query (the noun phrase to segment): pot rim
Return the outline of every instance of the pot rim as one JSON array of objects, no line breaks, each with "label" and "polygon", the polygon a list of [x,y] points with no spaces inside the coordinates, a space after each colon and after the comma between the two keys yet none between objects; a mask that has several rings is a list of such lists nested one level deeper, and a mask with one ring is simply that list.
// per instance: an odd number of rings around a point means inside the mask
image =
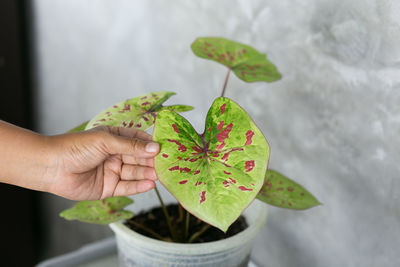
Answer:
[{"label": "pot rim", "polygon": [[[259,201],[254,201],[243,213],[247,220],[249,225],[246,229],[235,235],[226,239],[211,242],[190,244],[191,243],[175,243],[158,240],[140,234],[132,230],[121,222],[114,222],[109,225],[118,238],[122,238],[128,241],[132,240],[135,244],[147,249],[153,250],[157,247],[165,252],[176,253],[186,255],[193,254],[193,252],[209,251],[216,252],[227,250],[236,247],[240,244],[244,245],[251,241],[261,229],[266,222],[267,214],[267,205]],[[248,218],[249,209],[252,209],[255,214],[254,218]]]}]

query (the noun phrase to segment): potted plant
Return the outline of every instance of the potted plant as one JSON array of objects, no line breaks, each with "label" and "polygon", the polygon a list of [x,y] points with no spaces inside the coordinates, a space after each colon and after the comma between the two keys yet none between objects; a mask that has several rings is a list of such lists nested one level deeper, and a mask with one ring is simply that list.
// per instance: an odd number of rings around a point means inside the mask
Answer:
[{"label": "potted plant", "polygon": [[[80,201],[73,208],[63,211],[60,215],[67,219],[75,219],[91,223],[109,224],[117,236],[120,262],[124,266],[247,266],[253,240],[265,222],[267,213],[265,203],[279,207],[297,210],[306,209],[319,205],[319,201],[300,185],[276,171],[267,169],[270,152],[268,143],[260,130],[246,112],[234,101],[224,96],[228,80],[231,72],[244,81],[249,82],[263,81],[268,82],[279,80],[281,75],[273,64],[261,53],[249,46],[222,38],[205,37],[196,39],[190,47],[197,56],[218,62],[228,67],[227,73],[220,97],[216,98],[208,112],[203,133],[198,134],[187,120],[177,113],[193,109],[184,105],[163,106],[164,102],[172,96],[174,92],[156,92],[130,99],[112,106],[102,112],[90,121],[82,124],[71,131],[87,129],[102,125],[136,128],[146,130],[155,124],[153,135],[153,140],[160,144],[161,149],[154,162],[154,166],[159,180],[177,200],[179,204],[174,207],[165,205],[157,189],[155,191],[161,205],[158,211],[164,215],[164,219],[156,218],[155,222],[164,221],[169,231],[167,235],[161,234],[147,225],[146,221],[136,222],[132,212],[122,209],[133,201],[126,197],[114,197],[97,201]],[[241,229],[228,238],[223,235],[242,213],[249,227]],[[187,244],[197,241],[210,230],[222,233],[222,240],[197,244]],[[129,225],[142,234],[130,230]],[[119,222],[124,219],[129,223]]]}]

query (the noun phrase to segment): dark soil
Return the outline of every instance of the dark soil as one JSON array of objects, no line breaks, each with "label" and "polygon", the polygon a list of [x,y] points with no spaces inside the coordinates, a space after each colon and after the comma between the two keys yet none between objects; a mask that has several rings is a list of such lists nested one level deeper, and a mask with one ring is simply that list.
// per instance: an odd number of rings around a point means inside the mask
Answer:
[{"label": "dark soil", "polygon": [[[241,216],[231,225],[226,233],[223,232],[217,228],[213,227],[191,215],[189,221],[189,232],[188,237],[185,241],[184,235],[185,223],[185,217],[186,211],[181,208],[177,204],[167,205],[167,209],[172,222],[172,228],[174,228],[177,233],[178,238],[177,243],[186,243],[188,239],[198,232],[206,229],[208,229],[191,243],[199,243],[217,241],[230,237],[242,231],[248,227],[245,217]],[[151,238],[160,239],[167,241],[172,241],[172,240],[164,214],[160,206],[158,207],[146,212],[136,215],[131,219],[127,220],[126,225],[134,231]]]}]

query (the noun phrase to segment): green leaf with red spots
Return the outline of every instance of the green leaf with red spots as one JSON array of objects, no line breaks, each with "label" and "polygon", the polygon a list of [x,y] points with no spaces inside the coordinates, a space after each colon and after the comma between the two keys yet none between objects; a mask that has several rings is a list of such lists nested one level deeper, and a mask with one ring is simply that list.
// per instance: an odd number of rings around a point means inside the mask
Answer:
[{"label": "green leaf with red spots", "polygon": [[155,92],[140,96],[118,103],[103,111],[90,121],[86,127],[86,130],[97,126],[104,125],[133,128],[144,130],[146,130],[152,126],[158,113],[166,108],[172,110],[179,112],[191,110],[194,107],[182,105],[165,106],[161,105],[174,94],[175,96],[175,92],[162,91],[158,92]]},{"label": "green leaf with red spots", "polygon": [[314,207],[321,204],[316,198],[303,187],[285,176],[273,170],[268,170],[265,179],[264,184],[257,197],[260,200],[271,205],[283,208],[298,210],[302,210]]},{"label": "green leaf with red spots", "polygon": [[161,152],[156,156],[154,164],[159,180],[177,199],[185,209],[202,220],[224,231],[234,222],[241,213],[255,198],[263,183],[269,157],[269,146],[262,133],[249,116],[242,108],[230,99],[221,97],[216,99],[208,112],[205,125],[205,132],[199,135],[188,121],[177,113],[166,110],[159,113],[154,129],[153,140],[161,144]]},{"label": "green leaf with red spots", "polygon": [[266,54],[261,53],[250,46],[223,38],[203,37],[195,40],[191,46],[193,52],[200,57],[218,62],[226,66],[234,72],[236,76],[246,82],[254,82],[259,81],[272,82],[281,79],[281,75],[274,64],[267,59]]},{"label": "green leaf with red spots", "polygon": [[77,220],[88,223],[101,224],[107,224],[124,219],[128,219],[133,217],[133,213],[122,209],[133,202],[130,198],[126,197],[111,197],[102,200],[86,201],[81,201],[76,203],[72,208],[65,210],[60,213],[60,216],[68,220]]},{"label": "green leaf with red spots", "polygon": [[85,121],[87,122],[84,122],[78,126],[68,131],[68,133],[76,132],[80,131],[84,131],[89,122],[90,121]]}]

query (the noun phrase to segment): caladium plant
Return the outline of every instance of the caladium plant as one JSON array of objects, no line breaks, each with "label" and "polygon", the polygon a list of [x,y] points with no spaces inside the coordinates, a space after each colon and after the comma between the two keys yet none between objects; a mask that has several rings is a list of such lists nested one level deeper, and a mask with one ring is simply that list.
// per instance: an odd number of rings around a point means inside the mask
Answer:
[{"label": "caladium plant", "polygon": [[[205,122],[204,133],[198,134],[189,122],[176,112],[192,110],[191,106],[181,105],[163,106],[164,101],[176,93],[164,91],[156,92],[130,99],[114,105],[103,111],[93,119],[78,126],[70,131],[78,131],[102,125],[129,127],[146,130],[155,124],[153,139],[160,144],[161,150],[155,159],[155,169],[160,182],[170,191],[187,211],[204,221],[224,231],[228,228],[249,204],[256,198],[266,203],[279,207],[298,210],[310,208],[320,204],[317,199],[304,188],[290,179],[276,171],[267,170],[270,152],[268,143],[260,130],[246,112],[231,99],[223,97],[231,70],[239,78],[246,82],[264,81],[269,82],[279,80],[281,75],[275,66],[261,53],[249,46],[222,38],[204,37],[195,40],[191,47],[197,56],[218,62],[229,68],[222,90],[221,97],[217,98],[209,109]],[[129,204],[126,198],[110,198],[106,200],[80,202],[72,209],[63,212],[61,215],[67,219],[74,219],[94,223],[106,223],[134,216],[130,213],[124,213],[120,210],[123,206],[115,206],[115,203]],[[170,224],[168,214],[157,190],[155,189],[165,213],[172,237],[176,241],[183,241],[176,237],[174,231]]]},{"label": "caladium plant", "polygon": [[264,136],[246,112],[234,102],[227,98],[217,98],[209,110],[206,120],[204,133],[198,134],[187,120],[175,112],[163,111],[158,116],[152,139],[161,145],[161,152],[156,156],[154,165],[160,182],[173,194],[184,208],[202,220],[225,231],[230,226],[257,195],[263,183],[269,157],[269,146]]}]

